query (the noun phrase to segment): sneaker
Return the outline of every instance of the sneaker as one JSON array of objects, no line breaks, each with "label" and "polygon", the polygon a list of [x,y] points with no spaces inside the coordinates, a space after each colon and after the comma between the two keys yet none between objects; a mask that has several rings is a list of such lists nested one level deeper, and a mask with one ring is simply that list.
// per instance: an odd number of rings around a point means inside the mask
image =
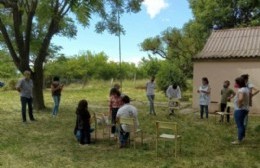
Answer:
[{"label": "sneaker", "polygon": [[31,119],[31,121],[38,121],[35,119]]},{"label": "sneaker", "polygon": [[242,142],[240,141],[234,141],[230,143],[234,145],[238,145]]},{"label": "sneaker", "polygon": [[111,133],[110,138],[114,138],[115,136],[116,135],[112,134]]}]

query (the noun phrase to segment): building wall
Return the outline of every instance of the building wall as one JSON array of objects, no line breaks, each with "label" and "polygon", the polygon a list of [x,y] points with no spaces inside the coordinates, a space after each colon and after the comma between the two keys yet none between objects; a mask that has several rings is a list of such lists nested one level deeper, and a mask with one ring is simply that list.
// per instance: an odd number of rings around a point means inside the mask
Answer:
[{"label": "building wall", "polygon": [[[211,61],[203,62],[194,62],[193,81],[193,108],[199,108],[199,95],[197,92],[197,90],[201,84],[201,77],[207,77],[209,81],[209,84],[211,88],[211,101],[220,102],[220,92],[223,86],[223,82],[226,80],[230,80],[230,88],[234,89],[234,82],[235,78],[240,76],[242,74],[249,74],[249,82],[253,84],[257,89],[260,89],[260,60],[253,61],[243,61],[239,62],[229,61],[223,61],[215,62]],[[250,113],[256,113],[260,114],[260,93],[253,98],[253,106],[250,110]],[[218,107],[216,103],[211,103],[209,107],[209,112],[214,112]]]}]

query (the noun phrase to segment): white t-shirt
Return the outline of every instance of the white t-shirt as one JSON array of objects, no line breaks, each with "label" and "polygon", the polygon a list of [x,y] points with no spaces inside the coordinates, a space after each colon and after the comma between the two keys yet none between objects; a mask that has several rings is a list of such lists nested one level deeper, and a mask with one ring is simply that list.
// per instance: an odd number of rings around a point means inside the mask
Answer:
[{"label": "white t-shirt", "polygon": [[210,95],[206,93],[201,92],[201,91],[205,91],[210,92],[210,88],[209,85],[202,85],[201,87],[200,85],[199,92],[200,90],[199,104],[202,105],[209,105],[210,101]]},{"label": "white t-shirt", "polygon": [[150,81],[146,83],[146,94],[149,95],[154,95],[155,83],[156,82],[152,82]]},{"label": "white t-shirt", "polygon": [[166,91],[166,94],[168,98],[176,98],[180,99],[181,97],[181,91],[178,85],[176,89],[174,89],[171,84]]},{"label": "white t-shirt", "polygon": [[[243,88],[238,89],[236,96],[234,98],[234,106],[235,110],[249,110],[249,89],[247,87],[243,87]],[[240,93],[244,94],[245,98],[244,96],[244,99],[242,107],[238,107],[238,93]]]},{"label": "white t-shirt", "polygon": [[[137,129],[139,125],[139,122],[137,116],[138,113],[136,108],[132,105],[128,104],[125,104],[121,107],[120,107],[117,113],[117,117],[119,118],[121,117],[128,118],[133,117],[136,125],[135,125]],[[123,130],[126,132],[130,132],[130,129],[128,125],[124,124],[121,125]]]}]

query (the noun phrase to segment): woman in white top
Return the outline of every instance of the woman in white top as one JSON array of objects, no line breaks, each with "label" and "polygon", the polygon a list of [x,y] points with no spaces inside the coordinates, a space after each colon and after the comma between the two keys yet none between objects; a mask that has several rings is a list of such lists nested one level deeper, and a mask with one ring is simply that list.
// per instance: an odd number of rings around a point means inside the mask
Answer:
[{"label": "woman in white top", "polygon": [[200,95],[199,99],[200,109],[200,114],[202,120],[203,118],[204,112],[204,110],[206,114],[206,118],[208,118],[208,107],[210,100],[210,88],[208,79],[205,77],[203,77],[202,80],[202,84],[197,91]]},{"label": "woman in white top", "polygon": [[155,93],[154,95],[155,84],[154,79],[155,81],[155,77],[151,77],[151,80],[150,81],[146,83],[146,93],[150,106],[149,111],[150,109],[150,114],[152,114],[156,115],[154,107],[154,103]]},{"label": "woman in white top", "polygon": [[245,130],[244,120],[248,113],[249,109],[249,90],[246,86],[245,80],[241,77],[239,77],[235,79],[235,88],[238,88],[236,95],[234,99],[234,110],[235,108],[234,117],[237,126],[238,132],[238,140],[231,143],[234,144],[238,144],[244,139],[245,135],[246,129]]}]

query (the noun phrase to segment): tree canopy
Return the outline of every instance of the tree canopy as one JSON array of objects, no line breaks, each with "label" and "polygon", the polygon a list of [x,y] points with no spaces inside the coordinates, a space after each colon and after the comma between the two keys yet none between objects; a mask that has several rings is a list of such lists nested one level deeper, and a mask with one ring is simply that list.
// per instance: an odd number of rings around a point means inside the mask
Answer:
[{"label": "tree canopy", "polygon": [[21,72],[28,70],[32,70],[32,77],[34,84],[34,104],[37,109],[44,108],[43,93],[42,94],[43,74],[43,63],[47,61],[48,57],[60,48],[50,43],[54,35],[65,36],[73,39],[77,32],[76,24],[80,24],[85,27],[89,25],[90,20],[93,15],[97,15],[100,19],[96,25],[96,32],[102,32],[107,29],[109,33],[116,34],[123,30],[122,26],[118,24],[117,16],[125,12],[132,12],[134,13],[140,11],[140,8],[142,0],[43,0],[0,0],[0,31],[2,32],[0,36],[0,44],[2,48],[8,50],[18,70]]}]

